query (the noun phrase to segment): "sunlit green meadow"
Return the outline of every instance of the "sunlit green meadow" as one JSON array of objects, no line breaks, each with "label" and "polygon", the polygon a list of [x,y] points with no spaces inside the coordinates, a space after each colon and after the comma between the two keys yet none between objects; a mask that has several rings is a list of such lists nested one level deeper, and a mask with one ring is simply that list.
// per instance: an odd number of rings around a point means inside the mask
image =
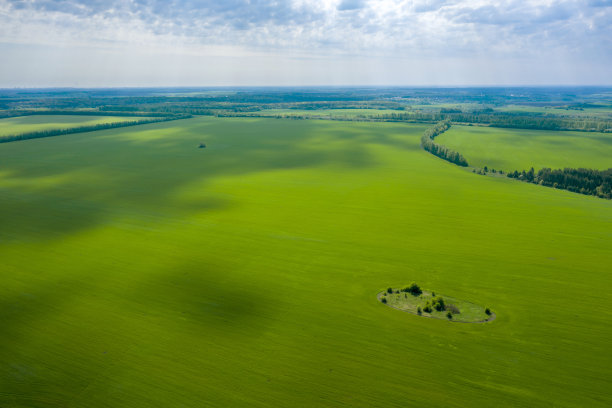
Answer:
[{"label": "sunlit green meadow", "polygon": [[67,129],[84,126],[89,126],[106,123],[110,123],[130,121],[134,121],[142,118],[136,117],[106,116],[74,115],[32,115],[28,116],[22,116],[3,119],[0,120],[0,136],[14,135],[28,132],[32,132],[46,130]]},{"label": "sunlit green meadow", "polygon": [[[612,205],[610,201],[501,178],[478,177],[421,150],[418,142],[426,125],[285,120],[196,118],[185,120],[3,144],[0,148],[0,327],[0,407],[334,407],[478,406],[487,407],[602,407],[611,405],[611,322]],[[413,281],[452,297],[493,308],[497,320],[481,324],[460,324],[398,312],[377,301],[377,293],[388,287],[401,287]]]},{"label": "sunlit green meadow", "polygon": [[448,131],[437,137],[436,141],[462,153],[471,166],[501,169],[505,171],[528,170],[531,166],[537,170],[544,167],[555,168],[563,168],[567,167],[605,169],[612,167],[612,133],[512,129],[490,127],[453,125]]}]

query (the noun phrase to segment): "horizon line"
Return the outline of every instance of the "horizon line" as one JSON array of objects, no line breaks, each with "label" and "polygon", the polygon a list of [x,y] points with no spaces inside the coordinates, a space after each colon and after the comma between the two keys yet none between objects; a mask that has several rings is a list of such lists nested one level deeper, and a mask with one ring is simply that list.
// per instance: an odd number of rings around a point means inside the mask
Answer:
[{"label": "horizon line", "polygon": [[353,85],[191,85],[133,86],[30,86],[0,87],[0,91],[23,90],[94,90],[117,89],[222,89],[242,89],[267,88],[271,89],[296,88],[355,88],[378,89],[384,88],[409,89],[432,89],[436,88],[445,89],[486,88],[612,88],[612,84],[562,84],[532,85],[523,84],[467,85],[375,85],[355,84]]}]

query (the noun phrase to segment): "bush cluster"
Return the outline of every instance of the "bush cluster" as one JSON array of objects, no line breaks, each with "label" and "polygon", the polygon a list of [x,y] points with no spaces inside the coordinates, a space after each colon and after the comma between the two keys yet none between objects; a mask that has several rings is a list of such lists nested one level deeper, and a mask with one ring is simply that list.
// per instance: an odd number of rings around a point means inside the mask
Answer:
[{"label": "bush cluster", "polygon": [[418,296],[422,294],[422,290],[419,286],[419,285],[413,282],[412,284],[402,289],[402,293],[403,292],[409,293],[415,296]]},{"label": "bush cluster", "polygon": [[484,168],[480,169],[473,169],[472,172],[475,173],[482,175],[485,175],[490,172],[495,174],[498,173],[502,175],[504,174],[503,170],[497,170],[493,168],[487,168],[489,167],[485,165]]},{"label": "bush cluster", "polygon": [[452,304],[448,304],[447,303],[446,308],[450,313],[455,314],[460,314],[460,310],[459,309],[456,305]]},{"label": "bush cluster", "polygon": [[436,297],[435,297],[430,300],[428,300],[423,308],[423,311],[430,313],[435,309],[437,311],[442,311],[446,310],[446,305],[444,299],[440,296]]}]

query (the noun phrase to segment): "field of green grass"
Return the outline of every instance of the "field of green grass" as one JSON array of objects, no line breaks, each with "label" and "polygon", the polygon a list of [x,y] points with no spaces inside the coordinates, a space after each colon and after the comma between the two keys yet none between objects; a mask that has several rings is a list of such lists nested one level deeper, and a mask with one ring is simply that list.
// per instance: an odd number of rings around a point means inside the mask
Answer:
[{"label": "field of green grass", "polygon": [[88,126],[106,123],[112,123],[138,120],[143,118],[135,117],[105,116],[71,115],[31,115],[2,119],[0,121],[0,136],[11,135],[37,131],[56,129],[66,129],[83,126]]},{"label": "field of green grass", "polygon": [[[421,150],[419,144],[425,125],[293,120],[198,118],[126,128],[0,144],[0,400],[0,407],[465,407],[606,407],[612,404],[611,308],[612,202],[508,179],[476,176]],[[401,287],[413,281],[448,296],[491,307],[498,316],[492,323],[460,324],[403,313],[381,304],[375,295],[388,287]]]},{"label": "field of green grass", "polygon": [[533,166],[537,170],[544,167],[557,168],[572,167],[577,168],[582,167],[586,168],[605,169],[612,167],[612,134],[608,133],[514,129],[474,126],[465,126],[453,125],[448,131],[436,138],[436,142],[442,144],[463,154],[471,166],[495,168],[510,171],[528,169]]}]

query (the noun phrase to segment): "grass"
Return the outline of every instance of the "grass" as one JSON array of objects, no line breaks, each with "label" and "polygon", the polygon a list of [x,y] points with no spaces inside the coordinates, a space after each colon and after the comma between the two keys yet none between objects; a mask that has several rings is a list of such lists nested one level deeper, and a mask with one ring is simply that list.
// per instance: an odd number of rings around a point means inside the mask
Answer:
[{"label": "grass", "polygon": [[0,119],[0,137],[3,136],[18,134],[29,132],[56,129],[65,129],[83,126],[89,126],[98,124],[131,121],[142,119],[141,117],[100,116],[74,115],[29,115],[4,119]]},{"label": "grass", "polygon": [[[610,340],[612,336],[609,267],[612,262],[612,203],[608,201],[501,178],[477,177],[423,151],[418,143],[425,126],[392,123],[198,118],[0,145],[0,328],[0,407],[203,407],[322,407],[463,406],[603,407],[612,405]],[[490,306],[498,317],[492,324],[457,324],[396,312],[375,300],[378,289],[411,281],[474,304]]]},{"label": "grass", "polygon": [[436,138],[436,142],[458,151],[465,156],[470,165],[482,168],[486,165],[490,168],[501,169],[505,171],[526,170],[533,166],[536,170],[545,167],[556,168],[573,167],[577,168],[582,167],[588,168],[605,169],[612,167],[612,134],[608,133],[511,129],[474,126],[465,126],[453,125],[448,131]]},{"label": "grass", "polygon": [[381,292],[378,297],[379,300],[385,299],[384,303],[388,306],[402,311],[418,315],[421,309],[420,316],[448,320],[447,313],[452,309],[438,311],[432,308],[430,312],[426,311],[425,306],[428,302],[432,302],[436,297],[442,297],[447,305],[454,305],[459,311],[459,313],[453,313],[451,320],[455,322],[472,323],[486,322],[490,317],[485,312],[485,307],[478,305],[474,303],[439,294],[433,296],[432,292],[425,291],[420,295],[416,296],[409,293],[402,292],[398,293],[390,293]]}]

